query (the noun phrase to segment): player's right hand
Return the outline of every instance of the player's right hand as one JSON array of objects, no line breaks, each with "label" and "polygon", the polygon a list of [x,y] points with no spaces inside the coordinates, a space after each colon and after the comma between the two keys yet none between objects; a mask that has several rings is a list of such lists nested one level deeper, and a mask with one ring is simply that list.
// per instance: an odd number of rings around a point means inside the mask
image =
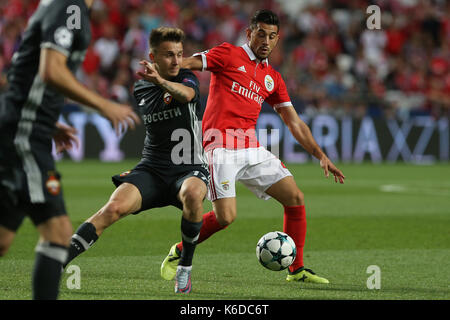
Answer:
[{"label": "player's right hand", "polygon": [[330,172],[334,175],[334,179],[337,184],[338,180],[341,184],[344,184],[345,178],[344,174],[324,155],[319,161],[320,165],[324,171],[325,176],[328,178],[329,176],[329,172]]},{"label": "player's right hand", "polygon": [[121,104],[115,103],[111,101],[107,101],[107,104],[103,110],[104,116],[110,120],[115,130],[117,135],[119,135],[124,132],[126,128],[130,127],[131,129],[135,129],[136,125],[141,123],[140,117],[134,112],[132,107],[128,105]]}]

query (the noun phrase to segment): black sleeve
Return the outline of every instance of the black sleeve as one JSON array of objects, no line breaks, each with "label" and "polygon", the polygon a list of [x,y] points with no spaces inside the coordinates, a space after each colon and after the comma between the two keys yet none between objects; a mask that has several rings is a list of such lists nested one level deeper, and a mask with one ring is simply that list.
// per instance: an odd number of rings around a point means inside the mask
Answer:
[{"label": "black sleeve", "polygon": [[[84,12],[75,4],[73,4],[68,6],[66,1],[52,1],[49,5],[41,24],[41,48],[51,48],[56,50],[67,56],[73,51],[73,47],[77,36],[84,30],[82,30],[85,26],[86,17],[82,16]],[[81,22],[74,26],[72,24],[77,14],[80,15],[79,20]]]},{"label": "black sleeve", "polygon": [[194,100],[198,100],[200,96],[199,87],[199,83],[198,79],[192,71],[188,69],[181,69],[179,75],[180,83],[186,86],[193,88],[195,92],[195,95]]}]

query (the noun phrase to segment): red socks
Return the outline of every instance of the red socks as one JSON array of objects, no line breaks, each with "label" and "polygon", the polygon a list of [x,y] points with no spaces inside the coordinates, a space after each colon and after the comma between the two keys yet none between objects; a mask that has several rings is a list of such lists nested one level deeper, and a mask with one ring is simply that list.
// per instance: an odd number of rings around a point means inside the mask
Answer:
[{"label": "red socks", "polygon": [[287,233],[294,241],[296,245],[297,253],[296,258],[293,263],[289,268],[289,271],[292,272],[299,268],[304,266],[303,261],[303,248],[305,243],[306,233],[306,214],[304,205],[297,206],[284,206],[284,215],[283,232]]},{"label": "red socks", "polygon": [[[197,244],[198,244],[209,238],[210,236],[219,231],[226,228],[228,226],[223,226],[218,223],[214,212],[210,210],[210,212],[204,214],[203,217],[203,223],[200,231],[199,240],[198,238]],[[182,242],[181,242],[177,244],[177,247],[180,251],[181,253],[183,247]]]}]

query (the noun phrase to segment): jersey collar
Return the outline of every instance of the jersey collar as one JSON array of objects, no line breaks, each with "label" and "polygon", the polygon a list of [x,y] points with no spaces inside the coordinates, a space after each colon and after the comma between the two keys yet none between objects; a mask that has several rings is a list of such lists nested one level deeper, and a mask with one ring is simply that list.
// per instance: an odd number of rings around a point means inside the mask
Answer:
[{"label": "jersey collar", "polygon": [[250,47],[246,42],[242,47],[247,54],[249,56],[250,60],[254,61],[257,60],[257,62],[261,62],[267,66],[268,66],[268,60],[266,57],[265,59],[261,61],[256,57],[254,53]]}]

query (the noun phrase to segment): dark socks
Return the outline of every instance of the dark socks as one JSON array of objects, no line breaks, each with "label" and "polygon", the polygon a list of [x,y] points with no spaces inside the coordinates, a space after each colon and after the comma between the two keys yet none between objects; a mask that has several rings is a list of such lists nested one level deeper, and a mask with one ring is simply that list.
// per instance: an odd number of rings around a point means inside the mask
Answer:
[{"label": "dark socks", "polygon": [[203,221],[197,222],[191,222],[182,217],[181,226],[182,238],[183,248],[181,253],[181,257],[178,265],[185,266],[191,266],[194,253],[197,242],[199,237],[200,231]]},{"label": "dark socks", "polygon": [[[223,226],[219,224],[216,217],[214,212],[210,210],[210,212],[204,214],[203,217],[203,223],[200,232],[199,238],[197,242],[197,244],[198,244],[206,240],[215,233],[223,229],[227,228],[227,226]],[[177,246],[177,253],[181,253],[183,246],[181,241]]]},{"label": "dark socks", "polygon": [[60,245],[48,242],[42,242],[37,245],[36,252],[35,262],[32,275],[32,298],[35,300],[53,300],[57,299],[59,291],[59,285],[61,277],[61,268],[67,257],[68,248]]},{"label": "dark socks", "polygon": [[98,237],[96,233],[96,229],[94,225],[88,222],[85,222],[80,226],[72,237],[70,246],[69,248],[68,257],[64,265],[65,268],[74,258],[88,249],[97,241]]}]

